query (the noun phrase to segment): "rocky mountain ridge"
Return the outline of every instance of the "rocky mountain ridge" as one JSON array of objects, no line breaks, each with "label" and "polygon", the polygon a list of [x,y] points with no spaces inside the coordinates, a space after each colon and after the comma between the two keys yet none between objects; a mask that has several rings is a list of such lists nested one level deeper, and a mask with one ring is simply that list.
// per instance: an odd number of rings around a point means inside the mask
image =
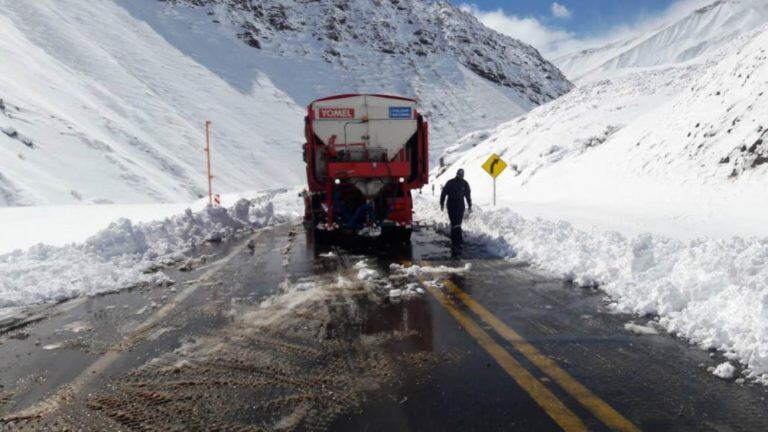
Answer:
[{"label": "rocky mountain ridge", "polygon": [[530,103],[537,105],[559,97],[573,87],[557,68],[543,58],[537,50],[526,44],[486,28],[473,16],[448,3],[419,0],[323,0],[316,1],[241,0],[161,0],[171,4],[212,8],[209,12],[215,22],[226,20],[238,26],[237,36],[250,46],[282,55],[306,57],[319,57],[343,69],[350,60],[347,55],[363,49],[384,56],[404,57],[412,61],[419,59],[427,60],[442,55],[454,56],[463,65],[478,75],[496,84],[512,89]]}]

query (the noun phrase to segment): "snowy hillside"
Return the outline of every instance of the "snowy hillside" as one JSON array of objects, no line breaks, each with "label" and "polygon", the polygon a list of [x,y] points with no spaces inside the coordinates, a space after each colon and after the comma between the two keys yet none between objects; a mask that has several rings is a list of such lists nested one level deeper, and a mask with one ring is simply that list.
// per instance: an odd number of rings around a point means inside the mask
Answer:
[{"label": "snowy hillside", "polygon": [[768,22],[768,0],[718,0],[709,5],[696,10],[679,20],[666,24],[647,32],[600,47],[562,56],[553,61],[570,78],[576,80],[591,80],[614,76],[623,71],[630,71],[642,68],[665,66],[688,62],[701,61],[740,36],[746,34]]},{"label": "snowy hillside", "polygon": [[[437,180],[443,184],[459,165],[468,170],[468,178],[476,184],[485,185],[491,181],[479,166],[493,151],[501,155],[515,168],[499,177],[500,199],[535,215],[556,219],[563,218],[586,226],[608,227],[630,233],[659,232],[676,237],[751,235],[768,236],[765,220],[768,197],[764,184],[768,171],[765,148],[766,130],[766,94],[768,33],[765,28],[731,42],[714,60],[702,65],[641,72],[614,79],[585,84],[566,96],[491,131],[477,133],[464,140],[450,157],[458,162]],[[488,199],[488,188],[476,188]]]},{"label": "snowy hillside", "polygon": [[[558,100],[543,106],[526,115],[504,124],[495,129],[475,132],[467,135],[445,151],[443,158],[446,166],[456,162],[469,150],[480,144],[477,154],[487,153],[491,150],[503,152],[516,165],[512,168],[520,170],[524,177],[531,177],[544,166],[557,161],[569,155],[575,155],[600,144],[633,120],[639,114],[658,106],[687,87],[689,80],[697,74],[700,68],[688,67],[638,73],[614,79],[582,84]],[[530,165],[518,159],[518,155],[533,151]]]},{"label": "snowy hillside", "polygon": [[265,78],[253,73],[248,90],[233,88],[229,83],[178,50],[113,1],[95,3],[76,0],[21,2],[13,0],[0,0],[0,160],[0,206],[89,202],[149,202],[191,200],[206,192],[203,122],[210,119],[214,124],[214,165],[218,190],[254,187],[270,187],[299,181],[302,110]]},{"label": "snowy hillside", "polygon": [[473,18],[448,5],[414,0],[383,4],[376,1],[264,2],[222,1],[166,2],[155,0],[112,0],[95,3],[79,0],[21,2],[0,0],[0,158],[0,206],[120,202],[125,203],[187,201],[206,193],[203,121],[213,121],[213,160],[216,191],[223,192],[301,184],[303,171],[299,149],[302,141],[304,105],[312,99],[334,93],[363,91],[397,93],[418,97],[432,124],[433,156],[464,133],[499,123],[567,92],[572,85],[531,47],[488,30]]},{"label": "snowy hillside", "polygon": [[[151,14],[146,1],[131,2],[142,6],[125,6],[152,24],[162,35],[175,23],[186,23],[183,33],[166,35],[178,45],[191,45],[185,41],[191,36],[214,33],[223,38],[236,37],[253,48],[246,58],[239,60],[250,68],[259,70],[300,105],[332,93],[393,93],[418,98],[422,112],[430,119],[432,155],[437,157],[444,148],[464,134],[476,129],[496,125],[565,93],[573,87],[556,67],[548,62],[532,47],[486,28],[473,16],[447,3],[424,0],[322,0],[318,1],[186,0],[164,0],[172,6]],[[188,47],[191,52],[204,55],[212,69],[228,68],[231,61],[220,43],[197,38],[204,46]]]}]

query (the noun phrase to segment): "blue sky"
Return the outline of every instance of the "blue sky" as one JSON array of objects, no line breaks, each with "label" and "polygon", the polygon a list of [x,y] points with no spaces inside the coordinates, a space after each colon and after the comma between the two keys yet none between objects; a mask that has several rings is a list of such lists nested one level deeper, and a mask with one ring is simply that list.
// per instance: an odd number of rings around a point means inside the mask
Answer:
[{"label": "blue sky", "polygon": [[630,25],[645,17],[661,14],[673,4],[674,0],[561,0],[557,2],[571,12],[570,18],[564,19],[553,16],[551,5],[555,2],[540,0],[476,0],[471,2],[483,10],[490,10],[501,9],[511,15],[536,17],[549,24],[557,25],[580,36],[593,36],[618,25]]},{"label": "blue sky", "polygon": [[463,8],[473,13],[486,25],[496,30],[531,44],[550,57],[588,47],[596,46],[633,35],[683,17],[697,8],[713,2],[713,0],[499,0],[452,0]]}]

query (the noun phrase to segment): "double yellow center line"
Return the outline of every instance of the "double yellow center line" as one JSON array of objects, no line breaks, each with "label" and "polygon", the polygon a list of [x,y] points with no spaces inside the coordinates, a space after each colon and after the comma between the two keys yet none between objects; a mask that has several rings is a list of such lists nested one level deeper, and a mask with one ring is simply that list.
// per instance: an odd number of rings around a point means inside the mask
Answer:
[{"label": "double yellow center line", "polygon": [[[527,341],[518,333],[509,327],[479,303],[449,280],[440,281],[451,294],[496,331],[497,334],[507,341],[519,352],[602,422],[612,430],[621,431],[639,431],[640,429],[583,385]],[[419,277],[421,283],[459,323],[532,398],[564,431],[584,431],[589,430],[581,419],[574,413],[485,331],[466,313],[461,310],[445,293],[432,284],[427,284]],[[406,262],[406,267],[412,263]]]}]

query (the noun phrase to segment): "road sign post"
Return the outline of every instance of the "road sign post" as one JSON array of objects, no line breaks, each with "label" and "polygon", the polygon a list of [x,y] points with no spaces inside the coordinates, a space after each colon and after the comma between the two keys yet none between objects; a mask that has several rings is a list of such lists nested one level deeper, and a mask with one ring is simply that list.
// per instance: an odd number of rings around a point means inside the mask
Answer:
[{"label": "road sign post", "polygon": [[493,205],[496,206],[496,180],[499,175],[506,169],[508,165],[502,160],[500,156],[496,154],[492,154],[488,159],[481,167],[492,177],[493,181]]}]

